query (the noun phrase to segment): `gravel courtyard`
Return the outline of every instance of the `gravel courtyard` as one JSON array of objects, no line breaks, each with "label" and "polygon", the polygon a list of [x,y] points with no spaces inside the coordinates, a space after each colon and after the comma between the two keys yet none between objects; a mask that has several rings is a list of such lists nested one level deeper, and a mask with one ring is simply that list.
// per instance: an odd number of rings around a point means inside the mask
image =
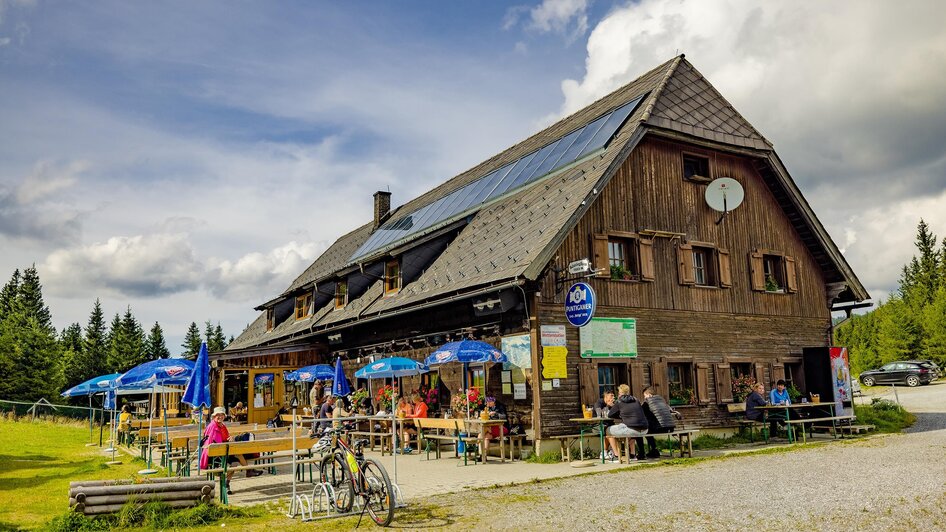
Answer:
[{"label": "gravel courtyard", "polygon": [[[411,527],[475,526],[488,529],[612,529],[642,526],[650,530],[786,530],[945,530],[946,522],[946,382],[940,382],[914,389],[897,388],[903,406],[917,415],[917,422],[906,434],[890,435],[775,453],[702,461],[694,464],[620,470],[525,485],[451,494],[428,498],[431,507],[419,511],[398,524]],[[892,398],[890,388],[880,387],[869,393]]]}]

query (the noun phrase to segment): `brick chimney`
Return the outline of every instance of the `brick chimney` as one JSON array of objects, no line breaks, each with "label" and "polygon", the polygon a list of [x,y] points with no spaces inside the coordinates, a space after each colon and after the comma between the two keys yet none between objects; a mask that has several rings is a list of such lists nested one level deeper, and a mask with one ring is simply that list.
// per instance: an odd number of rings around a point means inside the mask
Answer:
[{"label": "brick chimney", "polygon": [[391,192],[385,191],[379,191],[374,194],[374,217],[373,228],[378,228],[387,218],[390,212],[391,202]]}]

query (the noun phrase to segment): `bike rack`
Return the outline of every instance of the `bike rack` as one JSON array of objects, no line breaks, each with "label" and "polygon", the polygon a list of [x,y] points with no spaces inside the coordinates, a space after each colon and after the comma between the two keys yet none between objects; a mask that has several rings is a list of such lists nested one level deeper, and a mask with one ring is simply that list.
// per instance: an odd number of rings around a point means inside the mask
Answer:
[{"label": "bike rack", "polygon": [[[295,499],[291,501],[291,505],[287,516],[291,518],[301,516],[303,522],[359,515],[363,512],[362,504],[363,500],[356,497],[353,503],[352,510],[342,513],[337,511],[334,505],[330,501],[334,500],[335,492],[330,483],[316,483],[310,495],[303,494],[297,495]],[[408,505],[403,501],[399,485],[392,483],[392,490],[395,496],[394,508],[404,508]]]}]

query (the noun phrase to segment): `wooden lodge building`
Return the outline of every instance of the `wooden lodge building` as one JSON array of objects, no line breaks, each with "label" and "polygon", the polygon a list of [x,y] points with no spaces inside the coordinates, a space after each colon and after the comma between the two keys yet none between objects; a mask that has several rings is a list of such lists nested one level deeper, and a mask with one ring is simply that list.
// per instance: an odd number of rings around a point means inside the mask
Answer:
[{"label": "wooden lodge building", "polygon": [[[396,355],[422,359],[444,342],[472,337],[505,349],[514,362],[470,369],[469,382],[495,396],[520,418],[534,440],[577,431],[570,419],[605,390],[627,382],[636,396],[649,384],[676,405],[690,428],[726,425],[727,403],[733,402],[733,379],[758,379],[769,389],[781,377],[805,391],[802,348],[831,345],[833,306],[868,299],[866,291],[798,189],[770,144],[681,54],[581,110],[392,211],[389,192],[375,193],[374,219],[340,238],[282,293],[259,306],[259,317],[225,350],[211,355],[216,404],[248,403],[251,422],[270,418],[295,386],[282,382],[282,371],[342,358],[350,374],[374,358]],[[575,281],[586,281],[597,294],[596,320],[581,329],[567,324],[564,305],[566,289]],[[709,183],[720,176],[735,179],[744,190],[744,202],[723,217],[703,199]],[[461,388],[461,367],[450,365],[403,385],[408,390],[441,382],[444,395]],[[588,258],[596,272],[569,275],[568,264]],[[619,338],[631,339],[623,348],[608,348]]]}]

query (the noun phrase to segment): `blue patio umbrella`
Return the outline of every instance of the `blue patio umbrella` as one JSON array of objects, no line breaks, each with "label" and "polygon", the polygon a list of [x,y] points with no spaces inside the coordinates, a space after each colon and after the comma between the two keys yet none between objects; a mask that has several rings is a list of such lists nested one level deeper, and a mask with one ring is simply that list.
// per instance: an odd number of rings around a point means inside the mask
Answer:
[{"label": "blue patio umbrella", "polygon": [[[462,341],[446,343],[427,357],[425,361],[429,367],[452,362],[459,362],[463,364],[463,385],[465,394],[468,387],[467,378],[468,365],[472,363],[494,363],[507,362],[507,356],[501,351],[488,343],[472,340],[462,340]],[[467,416],[471,415],[467,404]]]},{"label": "blue patio umbrella", "polygon": [[385,378],[397,378],[405,376],[413,376],[422,374],[428,372],[429,368],[424,364],[408,358],[402,357],[390,357],[378,360],[361,368],[355,373],[355,377],[364,379]]},{"label": "blue patio umbrella", "polygon": [[326,364],[317,364],[303,367],[288,373],[284,380],[292,381],[311,382],[318,380],[330,380],[334,378],[335,372],[334,368],[330,365]]},{"label": "blue patio umbrella", "polygon": [[[198,420],[198,445],[197,449],[198,463],[197,474],[200,475],[200,460],[202,436],[203,407],[211,407],[210,388],[209,380],[210,376],[209,355],[205,341],[201,346],[195,365],[185,389],[181,401],[197,409],[199,413]],[[166,439],[170,447],[170,442]]]},{"label": "blue patio umbrella", "polygon": [[349,384],[343,370],[341,360],[339,357],[336,361],[333,377],[333,382],[331,394],[338,397],[343,397],[349,395],[351,392]]},{"label": "blue patio umbrella", "polygon": [[[186,385],[194,370],[194,362],[185,359],[167,358],[146,362],[127,371],[122,376],[115,380],[115,384],[118,389],[139,388],[150,385],[153,397],[157,386],[172,385]],[[139,474],[152,474],[156,472],[151,466],[152,455],[149,450],[148,468],[140,471]],[[153,429],[153,415],[149,414],[149,439]],[[167,419],[164,415],[165,431],[167,431]],[[149,409],[153,408],[152,404]]]},{"label": "blue patio umbrella", "polygon": [[86,381],[68,389],[60,394],[64,397],[88,396],[89,400],[90,443],[92,441],[93,435],[93,424],[92,395],[103,393],[103,387],[109,386],[112,381],[121,375],[120,373],[113,373],[92,378]]}]

